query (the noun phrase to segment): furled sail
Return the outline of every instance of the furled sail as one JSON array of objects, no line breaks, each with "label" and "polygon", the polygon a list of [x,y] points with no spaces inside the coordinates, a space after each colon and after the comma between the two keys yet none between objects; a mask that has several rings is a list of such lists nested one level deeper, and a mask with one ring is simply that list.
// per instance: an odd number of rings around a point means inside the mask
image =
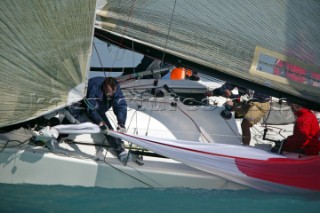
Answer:
[{"label": "furled sail", "polygon": [[[98,38],[112,42],[117,42],[120,46],[134,49],[149,54],[156,54],[157,50],[166,53],[157,56],[174,64],[190,66],[192,68],[199,68],[204,72],[208,72],[213,76],[249,87],[257,88],[274,96],[290,98],[301,104],[306,105],[314,109],[320,109],[320,24],[320,1],[310,0],[272,0],[268,1],[260,0],[241,1],[233,0],[214,0],[210,1],[178,0],[126,0],[122,1],[114,0],[109,0],[104,7],[97,11],[96,26],[95,34]],[[138,50],[138,44],[145,45]],[[168,56],[174,56],[171,60]],[[130,42],[125,43],[127,38]]]},{"label": "furled sail", "polygon": [[89,68],[95,16],[96,1],[78,0],[66,0],[44,1],[32,0],[28,1],[22,0],[2,0],[0,4],[0,25],[1,31],[0,54],[0,68],[1,72],[0,83],[0,94],[1,98],[0,113],[0,127],[21,122],[44,114],[52,110],[63,107],[75,101],[82,99],[85,95],[85,87]]},{"label": "furled sail", "polygon": [[219,176],[231,181],[253,188],[264,191],[283,192],[301,192],[320,191],[320,185],[319,181],[313,181],[320,179],[320,171],[317,169],[320,165],[320,157],[309,157],[298,159],[292,159],[265,151],[253,148],[241,146],[222,144],[208,144],[196,142],[177,140],[171,140],[126,134],[110,131],[110,135],[120,138],[172,159],[176,160],[200,170]]}]

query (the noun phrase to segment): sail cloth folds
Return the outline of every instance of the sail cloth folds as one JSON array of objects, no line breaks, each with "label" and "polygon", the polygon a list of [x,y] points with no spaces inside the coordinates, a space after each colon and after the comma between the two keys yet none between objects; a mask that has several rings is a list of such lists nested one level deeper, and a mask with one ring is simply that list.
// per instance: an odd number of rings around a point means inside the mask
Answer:
[{"label": "sail cloth folds", "polygon": [[123,1],[111,0],[97,12],[96,27],[100,29],[141,43],[181,58],[188,61],[231,75],[241,80],[245,80],[263,86],[266,91],[282,91],[290,96],[308,100],[316,108],[320,106],[320,46],[319,38],[320,32],[320,1],[308,0],[303,1],[299,0],[251,0],[247,1],[227,0],[196,1],[192,0],[175,1],[169,0],[127,0]]},{"label": "sail cloth folds", "polygon": [[1,99],[0,112],[0,127],[13,124],[39,116],[57,108],[63,107],[74,101],[78,101],[85,96],[85,87],[91,52],[96,1],[78,0],[63,0],[47,1],[31,0],[27,1],[23,0],[2,0],[0,4],[0,25],[1,31],[0,54],[0,69],[1,73],[0,82],[0,95]]},{"label": "sail cloth folds", "polygon": [[265,191],[282,192],[297,192],[320,191],[320,182],[319,184],[320,173],[319,169],[320,163],[320,157],[308,157],[300,159],[292,159],[250,147],[222,144],[211,144],[188,141],[176,140],[171,140],[126,134],[110,131],[109,135],[120,138],[172,159],[173,159],[195,168],[218,176],[237,183],[253,188]]}]

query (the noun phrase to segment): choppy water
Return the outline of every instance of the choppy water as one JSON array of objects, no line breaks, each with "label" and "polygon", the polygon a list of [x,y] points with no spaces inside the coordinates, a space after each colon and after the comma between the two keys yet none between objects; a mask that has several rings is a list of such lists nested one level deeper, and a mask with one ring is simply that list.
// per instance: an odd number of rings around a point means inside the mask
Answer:
[{"label": "choppy water", "polygon": [[81,187],[51,186],[27,185],[14,185],[0,184],[0,212],[101,212],[129,213],[134,212],[144,213],[157,212],[166,213],[173,212],[194,213],[211,212],[226,213],[230,212],[245,213],[259,213],[264,212],[273,213],[277,212],[281,213],[288,212],[293,213],[297,212],[311,213],[320,211],[320,194],[298,195],[288,195],[262,192],[254,190],[231,191],[225,190],[175,189],[108,189],[92,187],[91,188]]}]

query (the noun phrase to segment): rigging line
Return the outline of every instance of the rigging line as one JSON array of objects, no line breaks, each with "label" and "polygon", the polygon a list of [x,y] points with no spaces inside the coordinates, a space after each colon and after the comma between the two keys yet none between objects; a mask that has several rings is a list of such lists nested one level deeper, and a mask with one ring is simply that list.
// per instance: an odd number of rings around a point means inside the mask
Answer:
[{"label": "rigging line", "polygon": [[[132,116],[127,129],[129,129],[131,125],[134,118],[134,117],[136,118],[135,121],[136,125],[135,125],[136,127],[134,129],[133,134],[137,134],[138,136],[138,110],[135,110]],[[139,109],[140,109],[139,105],[138,108]]]},{"label": "rigging line", "polygon": [[[130,47],[126,45],[121,43],[123,39],[122,37],[122,40],[119,42],[118,42],[115,40],[111,39],[108,37],[104,35],[99,35],[100,37],[105,39],[107,41],[105,42],[110,41],[112,42],[110,43],[114,43],[114,46],[119,46],[124,48],[130,50]],[[147,56],[148,56],[152,58],[154,58],[154,56],[152,56],[149,54],[146,53],[142,55]]]},{"label": "rigging line", "polygon": [[[136,114],[135,118],[136,117],[135,121],[136,125],[136,129],[135,127],[134,133],[138,135],[139,134],[138,129],[138,112],[136,109],[135,114]],[[138,109],[139,109],[139,108],[138,107]],[[131,123],[130,124],[131,126]]]},{"label": "rigging line", "polygon": [[175,0],[171,16],[170,20],[169,27],[166,40],[165,41],[164,50],[161,62],[162,62],[161,64],[161,68],[162,68],[166,52],[167,45],[169,37],[169,36],[171,29],[173,18],[175,10],[177,0]]},{"label": "rigging line", "polygon": [[[104,157],[104,161],[103,162],[119,172],[124,174],[128,176],[129,177],[133,178],[133,179],[138,181],[139,182],[140,182],[145,185],[151,187],[149,188],[154,188],[153,186],[137,178],[132,175],[131,175],[128,173],[127,173],[121,169],[116,167],[117,166],[114,166],[106,160],[107,155],[107,151]],[[133,167],[129,167],[132,168],[133,170]]]},{"label": "rigging line", "polygon": [[[138,126],[137,122],[138,118],[138,112],[140,111],[136,110],[135,111],[131,117],[131,119],[129,123],[128,129],[129,129],[132,123],[132,121],[134,118],[135,116],[136,118],[136,127]],[[236,135],[231,135],[217,134],[209,134],[212,135],[216,136],[231,137],[240,137]],[[186,133],[190,133],[190,131],[171,131],[173,132]],[[133,134],[138,134],[138,130],[135,131],[137,132],[133,132]],[[200,136],[202,133],[203,132],[200,132]],[[144,100],[140,100],[141,102]],[[165,103],[167,102],[163,102],[161,103]],[[136,116],[134,115],[137,114]],[[196,132],[191,132],[194,133]]]},{"label": "rigging line", "polygon": [[[134,62],[135,56],[134,58],[135,54],[132,54],[132,60],[133,74],[135,75],[136,74],[135,71],[136,71],[134,66]],[[134,44],[133,40],[131,40],[132,45],[132,49],[134,52]],[[134,86],[135,88],[136,82],[136,81],[133,81]]]},{"label": "rigging line", "polygon": [[89,109],[94,110],[95,110],[95,107],[91,104],[87,98],[82,99],[84,100],[84,102]]},{"label": "rigging line", "polygon": [[242,137],[241,139],[242,135],[241,134],[241,138],[239,134],[240,133],[235,132],[235,130],[234,130],[226,119],[223,119],[233,133],[234,133],[235,137],[237,137],[239,140],[241,144],[242,142]]},{"label": "rigging line", "polygon": [[131,119],[127,128],[129,129],[134,118],[135,116],[136,118],[136,128],[137,126],[137,111],[136,109],[131,117]]},{"label": "rigging line", "polygon": [[[185,112],[181,107],[177,105],[178,109],[190,119],[191,119],[191,120],[195,125],[197,129],[198,129],[200,133],[202,133],[197,124],[192,117]],[[153,104],[155,103],[170,104],[169,102],[163,101],[159,101],[155,100],[151,101],[145,100],[141,100],[142,103],[142,101],[145,102],[152,102]],[[151,114],[150,115],[151,117]]]},{"label": "rigging line", "polygon": [[[123,85],[121,84],[126,84],[132,82],[134,82],[134,86],[130,86],[133,87],[137,87],[135,85],[135,81],[136,81],[135,77],[133,77],[125,79],[121,79],[121,77],[124,75],[116,77],[115,77],[118,83],[118,84]],[[120,88],[123,89],[123,87]]]},{"label": "rigging line", "polygon": [[[177,104],[178,109],[184,114],[192,121],[199,132],[209,143],[210,141],[201,130],[197,124],[197,122],[187,113],[178,105]],[[156,100],[150,101],[145,100],[144,102],[152,102],[154,105],[156,102],[158,103],[171,104],[168,102],[162,101],[160,102]],[[153,110],[152,109],[150,115],[149,113],[149,117],[146,133],[146,137],[150,126],[151,114]]]},{"label": "rigging line", "polygon": [[[133,9],[134,7],[135,0],[133,0],[131,5],[127,20],[127,21],[122,34],[124,35],[127,30],[129,23],[129,19],[131,18]],[[122,46],[123,40],[124,39],[122,35],[120,42],[119,49],[118,47],[116,53],[115,57],[117,58],[119,52],[120,47]],[[112,65],[110,71],[111,73],[113,68],[114,67],[115,61],[116,60],[113,60]]]},{"label": "rigging line", "polygon": [[[286,136],[284,136],[281,132],[285,131],[285,129],[283,128],[277,127],[270,125],[269,125],[267,129],[273,131],[271,132],[275,132],[275,134],[277,134],[281,136],[282,138],[286,138]],[[278,131],[277,133],[274,129],[278,130]],[[261,127],[263,127],[262,124]],[[292,133],[292,130],[291,131]]]},{"label": "rigging line", "polygon": [[152,103],[152,107],[149,115],[147,127],[145,135],[146,135],[147,137],[150,126],[151,121],[151,117],[153,110],[154,109],[152,109],[154,105],[156,100],[155,99]]},{"label": "rigging line", "polygon": [[[196,121],[187,113],[178,105],[177,104],[178,109],[190,119],[194,124],[200,134],[208,141],[209,141],[208,138],[205,137],[205,135],[198,126]],[[214,134],[212,135],[222,136],[235,137],[239,138],[239,134],[236,134],[229,124],[227,123],[230,129],[234,132],[234,136],[232,135],[233,136],[228,135]],[[145,100],[140,100],[138,101],[145,102],[152,102],[154,104],[156,101],[156,100],[151,101]],[[163,101],[158,101],[156,102],[159,103],[166,104],[170,104],[169,102]],[[150,125],[151,124],[148,124],[148,129]],[[149,116],[149,120],[151,115],[151,113]],[[133,100],[137,101],[136,99]],[[146,133],[148,130],[147,128]],[[147,122],[150,123],[150,122],[151,121]],[[137,124],[136,125],[137,127]]]},{"label": "rigging line", "polygon": [[234,133],[235,137],[237,137],[239,140],[241,144],[242,142],[242,140],[239,134],[240,133],[235,132],[235,131],[231,126],[226,119],[224,119],[226,124],[227,124],[231,131]]},{"label": "rigging line", "polygon": [[[42,148],[46,148],[48,150],[53,154],[59,156],[71,158],[83,160],[92,160],[96,161],[97,157],[97,154],[103,147],[98,147],[97,153],[96,154],[75,154],[75,152],[67,149],[66,148],[62,148],[65,150],[60,150],[53,148],[48,147],[44,145]],[[37,152],[48,153],[44,150],[36,149]],[[29,150],[34,152],[34,149],[33,149],[29,147]]]},{"label": "rigging line", "polygon": [[[146,132],[145,134],[147,137],[150,126],[151,121],[151,117],[153,110],[153,108],[154,104],[155,106],[156,100],[155,98],[152,102],[152,107],[150,111],[148,122]],[[152,97],[151,91],[149,93]]]},{"label": "rigging line", "polygon": [[[127,89],[140,87],[147,86],[152,86],[153,84],[154,83],[150,84],[146,84],[135,86],[120,87],[122,88],[120,89]],[[122,83],[121,81],[120,85]],[[158,88],[160,88],[159,86]]]},{"label": "rigging line", "polygon": [[178,105],[177,106],[183,114],[185,114],[194,124],[198,130],[202,137],[203,136],[210,144],[210,141],[201,130],[198,125],[196,121],[187,113]]},{"label": "rigging line", "polygon": [[96,47],[95,42],[93,42],[93,45],[97,54],[100,65],[103,70],[104,73],[104,68],[101,60],[100,55]]},{"label": "rigging line", "polygon": [[[3,152],[4,149],[9,148],[16,147],[20,146],[24,144],[32,138],[31,136],[30,138],[26,139],[27,140],[20,142],[22,141],[16,140],[7,140],[4,146],[1,148],[0,153]],[[16,145],[9,146],[7,145],[11,142],[18,142],[18,144]]]},{"label": "rigging line", "polygon": [[[75,144],[82,145],[95,146],[100,147],[111,148],[111,146],[109,145],[103,144],[103,142],[100,144],[90,143],[80,142],[76,142],[70,139],[67,139],[63,141],[64,143],[69,144]],[[105,142],[105,139],[104,140]]]},{"label": "rigging line", "polygon": [[[148,121],[147,127],[145,135],[147,136],[148,135],[148,131],[150,127],[151,117],[153,110],[151,109],[149,116]],[[136,114],[136,128],[138,125],[137,120],[138,122],[138,118],[137,114],[138,116],[137,110],[133,113]],[[153,107],[156,102],[156,100],[151,101],[152,103],[152,107]],[[133,117],[132,118],[129,125],[130,127]],[[151,95],[152,95],[150,91],[149,93]],[[141,102],[143,101],[142,99]]]},{"label": "rigging line", "polygon": [[[197,124],[197,122],[187,113],[178,105],[177,104],[178,109],[184,114],[193,122],[195,126],[198,130],[201,135],[203,135],[204,138],[209,142],[211,141],[207,138],[205,136]],[[163,101],[159,102],[159,101],[156,103],[160,103],[169,104],[171,103]],[[155,100],[151,102],[153,103],[153,104],[157,101]],[[150,121],[149,120],[148,122],[148,128],[149,126]],[[150,112],[149,119],[150,120],[151,114]],[[151,101],[144,101],[146,102],[150,102]]]},{"label": "rigging line", "polygon": [[[58,145],[59,149],[60,148],[65,150],[56,150],[55,152],[54,148],[52,151],[48,146],[47,148],[54,154],[59,155],[57,156],[62,156],[74,158],[83,160],[86,159],[94,160],[97,159],[98,154],[102,148],[105,148],[106,151],[108,151],[108,148],[111,148],[110,144],[109,146],[104,143],[106,140],[106,138],[105,137],[101,143],[102,144],[93,144],[76,142],[70,139],[65,138],[67,139],[63,140],[63,143],[68,144],[68,146],[73,148],[73,149],[75,148],[69,145],[71,145],[88,146],[93,146],[97,148],[98,146],[98,149],[96,149],[96,154],[91,154],[93,155],[87,154],[85,154],[86,156],[79,154],[75,154],[75,152],[68,149],[69,148],[62,148]],[[77,150],[80,151],[80,150],[81,149]]]}]

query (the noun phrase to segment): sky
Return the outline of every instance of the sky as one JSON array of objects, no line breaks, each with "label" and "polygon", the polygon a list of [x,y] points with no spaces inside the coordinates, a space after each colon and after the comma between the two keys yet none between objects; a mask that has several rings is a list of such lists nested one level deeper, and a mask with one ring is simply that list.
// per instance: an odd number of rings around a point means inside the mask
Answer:
[{"label": "sky", "polygon": [[139,64],[143,56],[143,55],[124,49],[119,48],[115,46],[111,45],[108,46],[106,43],[94,38],[94,43],[92,51],[91,66],[92,67],[134,67],[138,64]]}]

